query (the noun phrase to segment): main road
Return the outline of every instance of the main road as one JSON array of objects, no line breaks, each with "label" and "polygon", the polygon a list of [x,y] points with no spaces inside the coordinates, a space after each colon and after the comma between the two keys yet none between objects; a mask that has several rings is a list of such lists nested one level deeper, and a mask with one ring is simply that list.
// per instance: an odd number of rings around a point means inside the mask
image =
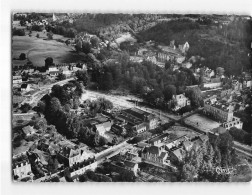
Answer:
[{"label": "main road", "polygon": [[[85,90],[85,92],[82,97],[82,101],[83,100],[91,98],[96,99],[99,97],[103,97],[109,100],[116,106],[124,108],[129,108],[136,107],[146,111],[154,114],[164,122],[174,121],[184,126],[183,119],[197,112],[198,110],[195,111],[186,116],[181,117],[173,114],[166,113],[157,109],[150,108],[145,106],[139,106],[129,100],[139,101],[140,103],[141,99],[131,95],[124,96],[114,95],[103,93],[96,91]],[[69,81],[73,80],[75,78],[70,78],[65,80],[41,87],[39,91],[34,93],[28,100],[27,98],[21,103],[27,103],[32,104],[34,107],[40,99],[47,93],[49,92],[53,85],[57,85],[55,84],[61,85],[65,84]],[[239,151],[240,152],[242,152],[242,150],[245,155],[251,154],[251,151],[248,151],[248,148],[246,148],[240,144],[236,142],[235,143],[235,149]],[[204,133],[199,129],[194,127],[193,130]]]}]

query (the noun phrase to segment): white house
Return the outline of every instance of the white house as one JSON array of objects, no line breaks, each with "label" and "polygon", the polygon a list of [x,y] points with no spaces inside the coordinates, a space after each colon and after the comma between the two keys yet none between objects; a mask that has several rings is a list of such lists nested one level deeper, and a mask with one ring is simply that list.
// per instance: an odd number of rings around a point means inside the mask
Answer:
[{"label": "white house", "polygon": [[181,95],[173,95],[173,98],[172,98],[175,103],[175,109],[173,110],[177,110],[181,108],[186,106],[191,105],[191,101],[186,97],[185,96],[184,94],[179,94]]},{"label": "white house", "polygon": [[23,154],[21,156],[13,158],[13,162],[11,163],[13,163],[12,167],[14,176],[18,176],[18,179],[21,179],[31,175],[32,173],[31,168],[31,164],[30,164],[27,156]]},{"label": "white house", "polygon": [[30,84],[22,84],[21,87],[21,91],[29,91],[31,89]]}]

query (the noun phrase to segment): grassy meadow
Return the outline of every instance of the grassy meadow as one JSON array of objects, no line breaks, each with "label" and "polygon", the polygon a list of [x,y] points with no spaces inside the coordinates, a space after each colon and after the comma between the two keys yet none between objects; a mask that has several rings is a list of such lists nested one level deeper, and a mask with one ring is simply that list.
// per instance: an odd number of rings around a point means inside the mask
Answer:
[{"label": "grassy meadow", "polygon": [[[26,60],[23,61],[19,60],[14,60],[15,58],[18,59],[21,53],[25,53],[27,58],[32,62],[34,66],[44,66],[46,62],[44,62],[47,57],[52,57],[54,61],[54,63],[58,64],[61,63],[68,63],[75,62],[81,60],[81,56],[74,52],[72,48],[67,46],[65,45],[67,44],[57,41],[59,39],[64,40],[68,39],[64,37],[59,35],[54,35],[53,40],[47,40],[46,33],[40,32],[32,32],[32,36],[31,37],[27,35],[27,31],[25,36],[13,36],[12,39],[12,62],[13,66],[25,65],[24,64],[28,61]],[[39,34],[39,38],[36,37],[37,33]]]}]

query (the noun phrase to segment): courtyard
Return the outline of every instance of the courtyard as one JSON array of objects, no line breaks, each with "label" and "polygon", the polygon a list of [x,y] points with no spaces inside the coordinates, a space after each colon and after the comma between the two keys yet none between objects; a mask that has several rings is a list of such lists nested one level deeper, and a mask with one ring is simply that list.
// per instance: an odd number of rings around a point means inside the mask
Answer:
[{"label": "courtyard", "polygon": [[210,119],[205,116],[198,114],[194,114],[189,117],[184,119],[185,123],[196,128],[201,130],[207,133],[210,130],[220,126],[220,123],[217,122]]}]

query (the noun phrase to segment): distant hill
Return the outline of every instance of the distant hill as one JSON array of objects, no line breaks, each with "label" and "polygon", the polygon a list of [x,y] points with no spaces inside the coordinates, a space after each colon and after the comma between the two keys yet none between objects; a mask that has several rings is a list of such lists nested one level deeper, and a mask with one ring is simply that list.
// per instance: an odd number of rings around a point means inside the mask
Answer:
[{"label": "distant hill", "polygon": [[161,44],[169,45],[171,40],[175,40],[175,44],[183,44],[188,40],[190,47],[187,58],[194,55],[199,55],[205,58],[205,65],[209,67],[214,69],[219,66],[225,67],[227,73],[233,75],[240,74],[242,70],[251,69],[251,57],[247,56],[251,52],[250,48],[250,44],[252,40],[252,25],[251,20],[240,20],[242,19],[235,20],[227,25],[200,25],[199,23],[188,20],[183,19],[181,20],[177,20],[167,21],[160,23],[153,27],[144,31],[142,31],[137,35],[145,41],[153,40]]}]

